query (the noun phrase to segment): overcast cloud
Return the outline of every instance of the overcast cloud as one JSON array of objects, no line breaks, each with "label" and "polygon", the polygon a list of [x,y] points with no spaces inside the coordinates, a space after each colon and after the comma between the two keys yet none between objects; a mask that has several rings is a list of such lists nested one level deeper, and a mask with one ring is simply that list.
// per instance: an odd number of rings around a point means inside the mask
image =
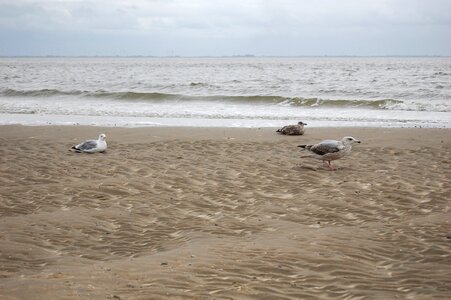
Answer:
[{"label": "overcast cloud", "polygon": [[163,56],[170,55],[191,56],[242,55],[246,54],[283,56],[308,55],[451,55],[451,1],[445,0],[242,0],[96,0],[89,1],[76,0],[0,0],[0,55],[148,55]]}]

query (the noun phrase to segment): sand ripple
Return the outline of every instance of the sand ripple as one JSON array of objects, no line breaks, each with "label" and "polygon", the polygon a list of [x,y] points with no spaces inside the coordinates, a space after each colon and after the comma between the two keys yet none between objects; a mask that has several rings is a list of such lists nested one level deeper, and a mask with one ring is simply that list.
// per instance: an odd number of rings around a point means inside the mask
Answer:
[{"label": "sand ripple", "polygon": [[[81,299],[92,298],[141,299],[186,299],[319,299],[391,299],[395,298],[440,299],[451,297],[450,241],[445,236],[450,233],[450,149],[421,147],[413,150],[384,147],[362,147],[349,158],[337,163],[341,168],[335,172],[322,171],[315,161],[301,160],[293,148],[297,141],[280,140],[256,142],[209,139],[197,141],[176,140],[136,143],[131,145],[112,143],[112,150],[102,155],[82,155],[64,151],[64,145],[49,145],[43,140],[16,139],[15,143],[20,150],[6,147],[0,149],[1,164],[0,211],[0,296],[19,294],[31,300],[37,294],[46,298],[55,298],[54,289],[58,291],[58,298]],[[18,293],[17,277],[28,287]]]}]

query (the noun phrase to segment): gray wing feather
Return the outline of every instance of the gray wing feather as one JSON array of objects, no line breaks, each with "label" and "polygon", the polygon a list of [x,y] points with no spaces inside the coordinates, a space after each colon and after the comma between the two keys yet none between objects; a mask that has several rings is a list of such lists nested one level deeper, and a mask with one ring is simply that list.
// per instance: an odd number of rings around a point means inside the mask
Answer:
[{"label": "gray wing feather", "polygon": [[338,141],[327,140],[315,145],[310,148],[311,151],[319,155],[323,155],[340,151],[340,150],[344,147],[337,142]]},{"label": "gray wing feather", "polygon": [[89,150],[93,149],[97,147],[97,141],[91,140],[90,141],[86,141],[81,144],[80,144],[75,147],[80,150]]}]

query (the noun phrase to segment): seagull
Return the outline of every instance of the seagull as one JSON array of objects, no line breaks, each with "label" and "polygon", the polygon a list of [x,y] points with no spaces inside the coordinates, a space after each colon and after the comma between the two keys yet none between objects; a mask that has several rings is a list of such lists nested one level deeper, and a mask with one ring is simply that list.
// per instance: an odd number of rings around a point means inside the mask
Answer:
[{"label": "seagull", "polygon": [[325,140],[317,144],[313,145],[298,145],[306,151],[313,157],[323,161],[323,163],[327,163],[329,170],[336,170],[331,166],[331,161],[339,159],[350,153],[354,143],[360,143],[362,142],[350,136],[346,136],[341,141],[333,140]]},{"label": "seagull", "polygon": [[72,147],[73,150],[74,148],[76,152],[84,152],[88,153],[103,152],[107,149],[106,136],[105,134],[100,134],[98,140],[88,140],[81,143]]},{"label": "seagull", "polygon": [[298,124],[294,125],[289,125],[285,126],[280,129],[279,129],[275,132],[278,132],[285,135],[303,135],[304,133],[304,126],[307,125],[307,124],[301,121],[302,122],[298,122]]}]

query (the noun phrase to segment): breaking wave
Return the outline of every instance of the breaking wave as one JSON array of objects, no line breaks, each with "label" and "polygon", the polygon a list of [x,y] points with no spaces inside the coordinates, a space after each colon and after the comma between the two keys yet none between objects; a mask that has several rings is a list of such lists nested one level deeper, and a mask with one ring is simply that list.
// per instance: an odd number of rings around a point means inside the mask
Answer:
[{"label": "breaking wave", "polygon": [[187,95],[167,93],[151,92],[137,92],[133,91],[115,92],[102,90],[92,91],[82,91],[78,90],[64,91],[55,89],[21,90],[7,89],[0,92],[1,97],[72,97],[93,98],[126,101],[153,102],[170,101],[176,101],[181,102],[185,101],[222,102],[229,102],[251,104],[266,104],[290,106],[303,107],[319,107],[362,108],[392,110],[423,111],[434,111],[443,112],[449,109],[447,105],[425,104],[424,102],[420,102],[392,99],[327,99],[317,98],[291,97],[264,95],[203,95]]}]

